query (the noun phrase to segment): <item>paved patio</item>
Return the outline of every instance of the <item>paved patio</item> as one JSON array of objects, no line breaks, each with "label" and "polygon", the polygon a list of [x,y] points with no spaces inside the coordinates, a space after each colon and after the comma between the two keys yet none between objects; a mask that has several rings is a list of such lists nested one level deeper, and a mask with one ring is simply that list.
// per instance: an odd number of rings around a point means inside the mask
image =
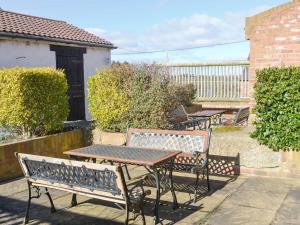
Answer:
[{"label": "paved patio", "polygon": [[[194,178],[190,176],[184,176],[175,173],[175,183],[177,196],[180,208],[172,211],[171,194],[167,194],[161,197],[163,203],[160,209],[160,216],[162,220],[162,224],[177,224],[185,225],[189,224],[224,225],[287,224],[300,224],[300,180],[240,176],[238,177],[211,177],[212,190],[207,194],[204,182],[202,193],[196,204],[192,204],[192,185]],[[90,225],[95,224],[103,224],[114,225],[123,224],[125,217],[123,211],[113,204],[80,196],[78,199],[78,206],[70,207],[71,195],[67,193],[53,190],[51,192],[55,206],[59,210],[51,215],[48,200],[44,195],[39,199],[33,199],[33,202],[30,214],[30,224],[86,224]],[[22,222],[27,200],[27,186],[24,179],[17,180],[0,184],[0,224],[21,224]],[[147,224],[152,224],[152,216],[151,209],[154,204],[154,194],[147,198],[146,207],[146,214]],[[136,224],[141,224],[141,219],[133,223]],[[137,168],[130,168],[136,172]]]}]

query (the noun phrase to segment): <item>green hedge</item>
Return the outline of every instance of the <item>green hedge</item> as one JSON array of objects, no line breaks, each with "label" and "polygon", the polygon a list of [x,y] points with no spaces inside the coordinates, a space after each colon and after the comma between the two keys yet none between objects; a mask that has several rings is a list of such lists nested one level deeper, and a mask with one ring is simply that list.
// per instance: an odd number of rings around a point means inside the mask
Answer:
[{"label": "green hedge", "polygon": [[35,135],[39,136],[55,132],[62,129],[63,123],[67,118],[69,109],[68,108],[68,102],[67,91],[68,87],[64,72],[50,68],[13,68],[0,70],[0,125],[3,125],[15,128],[20,128],[23,135],[31,136]]},{"label": "green hedge", "polygon": [[124,116],[128,109],[130,104],[127,95],[126,89],[125,87],[127,83],[126,80],[128,80],[132,73],[132,68],[128,65],[114,65],[110,68],[107,68],[97,71],[97,75],[89,78],[88,85],[89,109],[93,118],[101,129],[111,131],[121,130],[122,124],[124,120]]},{"label": "green hedge", "polygon": [[264,69],[260,71],[257,71],[257,81],[254,88],[255,90],[256,106],[254,110],[257,117],[255,122],[256,130],[252,133],[252,137],[257,138],[261,144],[267,145],[275,151],[282,150],[293,150],[300,151],[300,67],[291,67],[289,68],[274,68]]},{"label": "green hedge", "polygon": [[128,64],[115,64],[110,68],[99,70],[96,75],[89,78],[88,87],[88,93],[90,105],[90,109],[93,119],[95,119],[100,129],[107,131],[125,131],[127,127],[142,128],[168,128],[169,124],[169,112],[180,104],[189,105],[194,98],[195,90],[192,86],[175,85],[166,77],[161,77],[159,65],[137,65],[133,66]]}]

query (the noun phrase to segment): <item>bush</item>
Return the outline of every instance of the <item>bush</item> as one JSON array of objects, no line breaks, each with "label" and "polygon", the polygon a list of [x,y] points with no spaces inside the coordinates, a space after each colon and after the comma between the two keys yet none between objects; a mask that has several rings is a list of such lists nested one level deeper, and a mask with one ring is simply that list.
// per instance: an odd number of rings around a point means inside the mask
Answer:
[{"label": "bush", "polygon": [[173,88],[173,94],[175,99],[177,103],[177,105],[191,106],[193,102],[195,99],[196,93],[196,89],[193,84],[188,84],[186,85],[175,85]]},{"label": "bush", "polygon": [[127,127],[144,128],[167,128],[169,124],[168,120],[170,111],[180,104],[189,105],[193,98],[194,88],[176,85],[173,84],[167,76],[161,76],[160,69],[157,65],[142,65],[132,66],[128,64],[115,64],[110,68],[99,70],[96,76],[91,77],[88,84],[90,105],[90,110],[93,117],[96,121],[100,129],[108,131],[125,131]]},{"label": "bush", "polygon": [[121,123],[125,120],[124,116],[128,109],[130,103],[127,90],[128,80],[132,74],[132,70],[131,66],[127,65],[118,65],[117,64],[109,68],[98,70],[96,75],[89,78],[88,82],[88,86],[89,108],[92,116],[96,121],[97,125],[103,130],[114,131],[119,131],[123,125]]},{"label": "bush", "polygon": [[257,138],[261,144],[267,145],[275,151],[282,150],[300,150],[300,67],[291,67],[289,68],[274,68],[264,69],[257,72],[257,81],[254,88],[255,92],[256,104],[255,111],[257,118],[255,122],[256,130],[252,133],[252,137]]},{"label": "bush", "polygon": [[0,125],[21,129],[23,135],[30,136],[36,135],[39,136],[55,132],[62,129],[63,125],[63,121],[67,119],[68,113],[67,81],[66,81],[64,73],[61,71],[50,68],[13,68],[0,70]]},{"label": "bush", "polygon": [[130,90],[131,96],[131,105],[128,112],[129,116],[128,123],[130,127],[139,128],[168,128],[168,120],[169,112],[175,107],[177,103],[172,86],[169,79],[161,75],[160,76],[159,67],[152,65],[143,65],[136,68],[132,77]]}]

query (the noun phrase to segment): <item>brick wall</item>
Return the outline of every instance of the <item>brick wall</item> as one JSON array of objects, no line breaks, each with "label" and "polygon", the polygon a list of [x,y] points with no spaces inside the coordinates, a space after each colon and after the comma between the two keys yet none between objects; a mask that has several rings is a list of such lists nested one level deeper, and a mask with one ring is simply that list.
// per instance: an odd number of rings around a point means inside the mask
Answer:
[{"label": "brick wall", "polygon": [[253,96],[253,87],[255,83],[255,71],[259,69],[271,67],[294,66],[300,66],[300,1],[295,0],[252,17],[246,19],[246,38],[250,40],[250,87],[251,105],[255,104]]}]

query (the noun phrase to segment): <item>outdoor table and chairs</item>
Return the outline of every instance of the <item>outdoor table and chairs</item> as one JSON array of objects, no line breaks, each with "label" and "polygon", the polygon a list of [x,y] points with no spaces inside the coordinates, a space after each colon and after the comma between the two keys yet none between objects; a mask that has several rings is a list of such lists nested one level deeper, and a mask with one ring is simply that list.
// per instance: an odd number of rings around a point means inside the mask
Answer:
[{"label": "outdoor table and chairs", "polygon": [[[154,224],[160,223],[159,219],[158,210],[160,201],[161,191],[163,188],[165,192],[166,191],[170,190],[172,194],[173,200],[173,207],[174,209],[178,207],[177,199],[175,193],[173,185],[173,179],[172,174],[173,164],[176,157],[182,151],[167,151],[155,149],[148,148],[134,147],[116,146],[108,145],[95,145],[82,148],[64,152],[64,154],[69,155],[71,159],[81,160],[87,159],[91,159],[94,163],[97,160],[104,160],[109,162],[112,164],[116,163],[123,164],[129,164],[133,165],[144,166],[155,180],[156,191],[156,195],[155,206],[153,212],[153,216]],[[71,201],[76,201],[76,195],[74,194]]]},{"label": "outdoor table and chairs", "polygon": [[206,118],[208,122],[207,128],[208,127],[210,127],[212,125],[221,125],[222,123],[222,115],[226,113],[226,110],[205,110],[201,111],[189,114],[188,115],[189,118]]}]

